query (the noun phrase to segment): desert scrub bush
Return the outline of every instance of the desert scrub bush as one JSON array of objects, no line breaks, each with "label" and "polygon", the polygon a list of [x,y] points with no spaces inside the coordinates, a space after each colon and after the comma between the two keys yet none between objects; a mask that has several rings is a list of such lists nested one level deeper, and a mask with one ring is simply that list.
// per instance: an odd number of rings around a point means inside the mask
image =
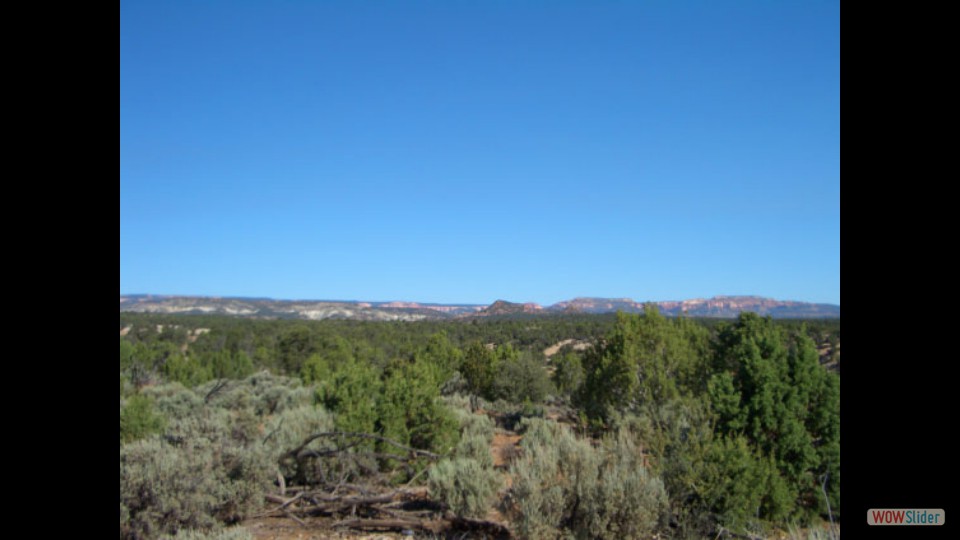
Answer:
[{"label": "desert scrub bush", "polygon": [[492,402],[485,402],[485,409],[496,414],[498,418],[498,424],[505,429],[510,430],[518,430],[523,418],[545,418],[546,410],[542,404],[537,404],[527,401],[520,403],[509,402],[503,399],[499,399]]},{"label": "desert scrub bush", "polygon": [[521,445],[524,454],[510,468],[514,480],[510,495],[511,511],[519,536],[529,538],[559,538],[569,536],[582,539],[613,539],[640,538],[649,535],[657,525],[666,503],[662,482],[647,471],[642,462],[642,455],[626,433],[606,438],[598,448],[588,440],[578,439],[563,425],[540,419],[525,419],[520,423],[525,435]]},{"label": "desert scrub bush", "polygon": [[432,493],[447,504],[449,508],[459,515],[469,517],[482,517],[491,505],[502,482],[501,475],[493,469],[493,458],[490,450],[494,434],[494,425],[492,420],[484,415],[472,414],[463,409],[454,409],[454,414],[459,422],[461,433],[460,439],[453,453],[453,459],[444,459],[430,468],[429,475],[429,485]]},{"label": "desert scrub bush", "polygon": [[314,402],[314,393],[311,388],[303,386],[298,379],[274,375],[267,371],[263,371],[240,381],[216,380],[196,388],[197,395],[202,396],[205,402],[213,406],[230,409],[238,409],[251,408],[253,413],[259,416],[271,415],[292,408]]},{"label": "desert scrub bush", "polygon": [[142,394],[152,399],[157,410],[172,422],[178,421],[195,415],[204,405],[204,400],[202,396],[178,383],[169,383],[148,387],[142,390]]},{"label": "desert scrub bush", "polygon": [[622,431],[605,439],[601,451],[603,455],[598,480],[581,505],[583,519],[576,521],[575,533],[582,538],[638,538],[647,536],[657,525],[666,506],[667,500],[664,488],[660,479],[651,475],[643,463],[643,455],[634,443],[632,435]]},{"label": "desert scrub bush", "polygon": [[282,413],[271,417],[265,422],[263,444],[278,458],[284,453],[300,445],[309,437],[316,434],[334,431],[334,421],[333,416],[321,407],[310,405],[302,405],[298,407],[286,410]]},{"label": "desert scrub bush", "polygon": [[298,446],[308,437],[314,434],[332,431],[334,427],[333,416],[323,408],[313,404],[312,389],[302,388],[295,379],[269,376],[267,380],[260,378],[230,383],[219,398],[206,403],[203,396],[209,393],[208,389],[202,388],[192,391],[178,384],[158,386],[151,390],[150,397],[155,396],[157,408],[173,420],[165,433],[170,441],[179,441],[200,438],[223,441],[235,445],[243,445],[248,452],[263,453],[274,463],[286,452]]},{"label": "desert scrub bush", "polygon": [[461,410],[469,414],[471,410],[471,398],[468,396],[458,392],[457,393],[445,394],[441,397],[441,402],[454,411]]},{"label": "desert scrub bush", "polygon": [[460,407],[454,402],[452,403],[447,397],[440,401],[445,404],[450,410],[460,429],[463,436],[474,434],[482,435],[492,439],[494,433],[495,425],[492,419],[485,414],[471,413],[468,407]]},{"label": "desert scrub bush", "polygon": [[119,519],[120,527],[120,531],[121,537],[125,537],[125,528],[129,523],[130,519],[130,515],[129,511],[122,501],[120,503],[120,521]]},{"label": "desert scrub bush", "polygon": [[120,450],[120,497],[130,516],[126,525],[131,538],[156,536],[162,533],[175,533],[182,528],[210,530],[224,523],[237,522],[259,506],[264,492],[270,485],[275,467],[262,453],[248,452],[242,447],[220,438],[193,437],[181,439],[178,444],[172,444],[157,436],[125,445]]},{"label": "desert scrub bush", "polygon": [[461,411],[458,419],[461,429],[461,436],[454,453],[455,457],[473,459],[480,463],[484,468],[489,469],[493,467],[493,461],[491,451],[491,445],[494,435],[494,423],[487,415],[472,414]]},{"label": "desert scrub bush", "polygon": [[493,501],[500,483],[499,475],[490,467],[485,466],[475,459],[467,458],[444,459],[431,467],[429,473],[429,485],[432,494],[442,500],[458,515],[468,517],[483,517]]},{"label": "desert scrub bush", "polygon": [[484,469],[492,469],[493,465],[493,458],[491,452],[491,438],[478,434],[462,435],[462,437],[455,450],[455,456],[459,458],[468,459],[475,461],[481,465]]},{"label": "desert scrub bush", "polygon": [[464,376],[458,371],[454,371],[444,383],[440,386],[441,395],[446,396],[450,396],[462,394],[464,392],[468,390],[468,384]]},{"label": "desert scrub bush", "polygon": [[[235,523],[257,509],[276,478],[278,470],[293,474],[278,463],[281,456],[301,443],[311,434],[332,430],[333,418],[324,410],[312,405],[313,391],[301,387],[298,381],[263,373],[242,381],[214,382],[191,391],[176,383],[145,389],[143,399],[156,403],[156,408],[170,416],[170,421],[163,432],[120,446],[121,537],[152,538],[186,529],[198,534],[216,530],[223,524]],[[121,408],[121,434],[123,430],[123,412]]]},{"label": "desert scrub bush", "polygon": [[521,422],[521,428],[525,433],[521,444],[523,455],[511,467],[513,482],[509,496],[513,521],[520,536],[528,538],[561,538],[563,524],[572,522],[576,511],[575,504],[580,488],[594,484],[600,467],[597,456],[587,441],[579,440],[556,423],[528,419]]},{"label": "desert scrub bush", "polygon": [[334,475],[342,473],[339,463],[312,461],[296,461],[285,454],[298,447],[310,436],[334,430],[334,417],[320,406],[304,405],[274,416],[266,421],[263,440],[263,451],[267,453],[271,461],[278,464],[279,471],[286,479],[305,484],[323,483],[331,481]]}]

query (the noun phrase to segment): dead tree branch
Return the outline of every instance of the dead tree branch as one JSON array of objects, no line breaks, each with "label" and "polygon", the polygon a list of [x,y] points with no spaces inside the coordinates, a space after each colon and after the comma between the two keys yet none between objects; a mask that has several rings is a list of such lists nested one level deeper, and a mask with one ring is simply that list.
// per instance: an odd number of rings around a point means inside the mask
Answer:
[{"label": "dead tree branch", "polygon": [[[410,447],[388,438],[379,435],[364,433],[338,432],[329,432],[312,435],[305,440],[303,444],[287,453],[287,456],[297,458],[301,457],[301,453],[313,442],[319,439],[330,438],[358,439],[373,440],[379,441],[405,451],[416,457],[422,456],[435,460],[441,457],[436,454],[428,451]],[[336,451],[343,451],[339,449]]]}]

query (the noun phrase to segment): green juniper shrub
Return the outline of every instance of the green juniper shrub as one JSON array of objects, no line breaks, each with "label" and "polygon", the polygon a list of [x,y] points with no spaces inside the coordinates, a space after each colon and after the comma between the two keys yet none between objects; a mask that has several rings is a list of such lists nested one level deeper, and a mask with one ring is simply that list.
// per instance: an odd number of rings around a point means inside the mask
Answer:
[{"label": "green juniper shrub", "polygon": [[316,353],[308,357],[301,369],[300,376],[305,385],[309,385],[315,383],[321,383],[330,379],[332,374],[332,369],[329,362],[318,354]]},{"label": "green juniper shrub", "polygon": [[768,457],[777,474],[776,491],[789,493],[790,503],[770,504],[769,520],[797,519],[804,524],[825,513],[826,504],[821,494],[820,477],[827,477],[831,508],[835,515],[839,515],[839,377],[821,367],[815,345],[803,330],[789,337],[771,318],[763,318],[751,313],[740,314],[736,323],[725,327],[720,331],[714,359],[715,373],[708,381],[708,397],[717,416],[716,432],[730,438],[743,435],[756,454]]},{"label": "green juniper shrub", "polygon": [[180,354],[176,354],[168,358],[164,363],[161,370],[166,381],[180,383],[188,387],[193,387],[205,383],[214,378],[214,373],[212,367],[201,362],[194,358]]},{"label": "green juniper shrub", "polygon": [[125,403],[121,402],[119,422],[120,438],[120,443],[128,443],[162,431],[166,425],[166,419],[155,410],[154,402],[151,398],[142,394],[137,394],[128,398]]},{"label": "green juniper shrub", "polygon": [[[372,366],[349,360],[335,367],[329,383],[318,387],[317,396],[320,403],[336,415],[335,425],[339,432],[375,433],[378,416],[377,410],[382,388],[381,373]],[[372,440],[359,445],[371,453],[375,446]]]},{"label": "green juniper shrub", "polygon": [[705,472],[702,478],[704,488],[701,495],[716,514],[720,523],[727,528],[736,532],[753,532],[762,531],[768,522],[782,522],[790,516],[796,495],[780,475],[771,459],[758,456],[743,436],[719,438],[707,451]]},{"label": "green juniper shrub", "polygon": [[669,501],[669,518],[675,538],[700,538],[710,534],[715,528],[716,521],[707,504],[701,496],[704,480],[706,454],[713,442],[713,429],[709,410],[699,399],[681,398],[659,406],[652,404],[641,409],[637,414],[624,417],[622,423],[625,429],[634,434],[635,442],[642,446],[647,455],[651,471],[662,479]]},{"label": "green juniper shrub", "polygon": [[486,398],[491,398],[494,380],[499,367],[499,357],[495,352],[479,342],[473,342],[466,349],[462,363],[461,371],[467,382],[467,388],[472,394]]},{"label": "green juniper shrub", "polygon": [[554,363],[556,369],[554,373],[553,381],[557,390],[561,395],[568,396],[574,395],[579,392],[584,380],[584,372],[582,362],[580,356],[576,352],[569,350],[564,350],[555,357]]},{"label": "green juniper shrub", "polygon": [[[458,432],[457,421],[452,412],[441,403],[439,390],[444,374],[443,369],[430,362],[418,359],[411,362],[401,362],[391,366],[385,378],[378,409],[378,425],[380,433],[402,444],[439,453],[447,453],[455,446]],[[382,447],[385,452],[391,449]]]},{"label": "green juniper shrub", "polygon": [[520,353],[518,354],[505,354],[499,364],[499,369],[493,380],[491,391],[491,397],[514,403],[521,403],[525,402],[540,403],[555,391],[542,362],[534,357],[532,353]]}]

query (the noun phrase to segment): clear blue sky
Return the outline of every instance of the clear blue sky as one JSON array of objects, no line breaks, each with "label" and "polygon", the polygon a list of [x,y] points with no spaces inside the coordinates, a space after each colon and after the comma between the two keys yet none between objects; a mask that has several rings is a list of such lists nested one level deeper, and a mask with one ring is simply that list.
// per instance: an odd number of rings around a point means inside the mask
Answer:
[{"label": "clear blue sky", "polygon": [[741,293],[840,304],[840,159],[839,2],[824,1],[519,1],[120,1],[120,293],[138,293],[488,303],[498,298],[547,304],[578,296],[610,296],[659,301]]}]

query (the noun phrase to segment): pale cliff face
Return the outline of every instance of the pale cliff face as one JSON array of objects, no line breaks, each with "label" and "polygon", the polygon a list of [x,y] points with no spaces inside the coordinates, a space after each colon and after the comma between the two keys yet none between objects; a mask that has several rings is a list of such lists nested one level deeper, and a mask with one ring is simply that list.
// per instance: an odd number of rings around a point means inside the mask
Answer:
[{"label": "pale cliff face", "polygon": [[[578,298],[546,307],[533,303],[515,303],[499,300],[487,307],[475,305],[452,304],[442,305],[403,301],[380,302],[285,301],[281,300],[171,296],[120,296],[120,311],[175,314],[179,313],[214,314],[260,318],[296,318],[317,320],[333,318],[363,320],[400,320],[407,321],[482,316],[506,316],[522,314],[577,312],[583,313],[642,312],[644,303],[627,298]],[[776,317],[840,317],[840,306],[790,301],[783,301],[753,296],[718,296],[713,298],[654,302],[663,314],[672,316],[684,314],[696,317],[736,317],[740,312],[749,311]]]}]

